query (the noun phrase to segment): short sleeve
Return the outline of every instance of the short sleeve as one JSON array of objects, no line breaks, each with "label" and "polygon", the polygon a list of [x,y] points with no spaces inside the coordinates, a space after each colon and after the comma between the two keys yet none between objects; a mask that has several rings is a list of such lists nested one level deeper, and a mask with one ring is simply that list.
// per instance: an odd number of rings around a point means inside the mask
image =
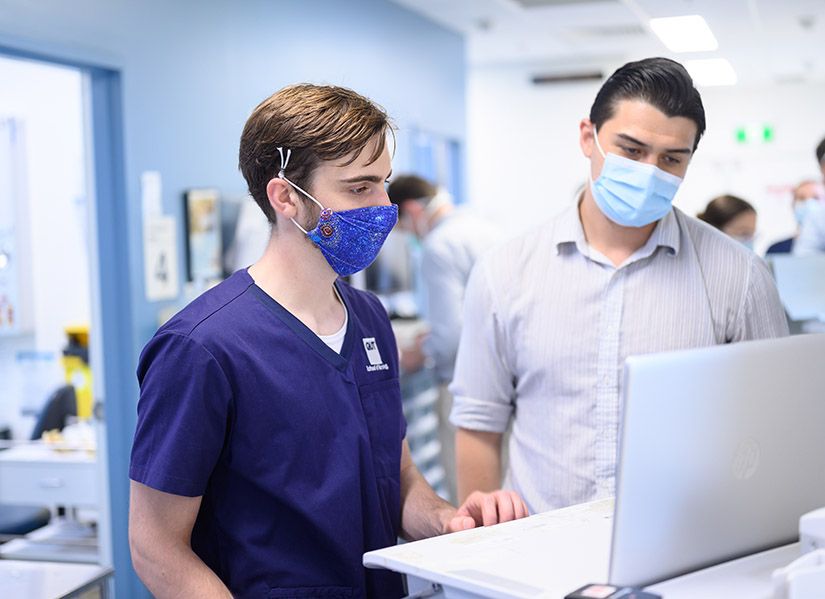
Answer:
[{"label": "short sleeve", "polygon": [[764,260],[755,255],[751,259],[748,280],[744,300],[733,341],[741,341],[788,336],[789,332],[787,319],[773,278]]},{"label": "short sleeve", "polygon": [[489,432],[504,432],[513,413],[515,392],[514,383],[515,378],[507,359],[509,352],[506,328],[491,287],[483,259],[478,263],[471,273],[465,293],[463,327],[457,355],[454,378],[450,390],[454,397],[450,420],[456,427]]},{"label": "short sleeve", "polygon": [[224,445],[228,429],[231,389],[223,371],[215,359],[203,345],[185,335],[169,332],[156,335],[142,351],[137,375],[140,386],[140,398],[138,404],[138,420],[131,455],[130,478],[155,489],[172,494],[194,497],[203,495],[209,479]]}]

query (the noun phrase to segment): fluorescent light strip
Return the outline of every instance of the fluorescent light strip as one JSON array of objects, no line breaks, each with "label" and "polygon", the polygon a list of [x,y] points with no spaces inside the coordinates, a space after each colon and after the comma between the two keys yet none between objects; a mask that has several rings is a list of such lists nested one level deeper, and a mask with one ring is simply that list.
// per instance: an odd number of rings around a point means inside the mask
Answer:
[{"label": "fluorescent light strip", "polygon": [[676,17],[656,18],[650,20],[650,26],[653,31],[670,51],[678,53],[687,52],[693,52],[712,51],[718,49],[718,43],[713,33],[704,18],[698,15]]},{"label": "fluorescent light strip", "polygon": [[721,58],[715,58],[711,59],[706,59],[688,60],[683,64],[693,79],[695,84],[699,86],[723,86],[736,84],[737,80],[737,75],[731,64],[728,60]]}]

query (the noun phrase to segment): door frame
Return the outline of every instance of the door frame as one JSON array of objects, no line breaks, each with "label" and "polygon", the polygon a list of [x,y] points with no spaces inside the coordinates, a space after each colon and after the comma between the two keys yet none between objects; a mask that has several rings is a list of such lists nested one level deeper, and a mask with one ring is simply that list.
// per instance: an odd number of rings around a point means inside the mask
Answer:
[{"label": "door frame", "polygon": [[102,408],[103,434],[98,436],[98,458],[101,496],[99,538],[102,564],[115,568],[115,594],[124,597],[148,596],[134,571],[128,546],[129,464],[137,388],[134,377],[134,334],[129,259],[129,228],[125,168],[122,80],[122,68],[105,58],[90,57],[71,49],[0,35],[0,55],[79,69],[84,77],[88,193],[90,245],[90,272],[92,315],[91,346],[92,362],[95,366],[94,397]]}]

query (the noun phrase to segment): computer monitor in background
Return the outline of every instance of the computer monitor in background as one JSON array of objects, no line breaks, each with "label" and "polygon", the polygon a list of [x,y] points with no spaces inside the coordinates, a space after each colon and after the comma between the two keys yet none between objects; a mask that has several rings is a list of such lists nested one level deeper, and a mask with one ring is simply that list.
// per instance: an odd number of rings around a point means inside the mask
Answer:
[{"label": "computer monitor in background", "polygon": [[825,322],[825,254],[813,254],[804,256],[782,255],[775,255],[768,257],[772,268],[781,300],[790,319],[794,321],[802,321],[816,319]]},{"label": "computer monitor in background", "polygon": [[610,567],[610,582],[623,585],[645,585],[737,557],[797,540],[799,516],[825,504],[825,334],[800,336],[628,358],[625,368],[624,409]]}]

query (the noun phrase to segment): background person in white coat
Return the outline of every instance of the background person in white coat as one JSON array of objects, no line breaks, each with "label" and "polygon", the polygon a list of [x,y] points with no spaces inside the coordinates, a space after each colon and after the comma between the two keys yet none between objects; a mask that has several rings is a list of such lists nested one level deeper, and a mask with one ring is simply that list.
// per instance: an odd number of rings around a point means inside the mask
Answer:
[{"label": "background person in white coat", "polygon": [[408,372],[421,369],[427,360],[431,360],[437,380],[441,386],[439,405],[439,437],[442,448],[442,462],[447,474],[447,485],[451,495],[455,495],[454,429],[449,423],[448,417],[452,402],[446,388],[452,379],[462,326],[462,308],[465,290],[471,270],[479,256],[498,241],[499,233],[491,224],[464,208],[455,206],[449,192],[416,175],[402,175],[394,178],[388,188],[389,199],[399,207],[399,228],[416,236],[421,243],[421,275],[426,304],[422,306],[424,317],[429,326],[429,334],[420,336],[412,347],[402,348],[401,367]]}]

